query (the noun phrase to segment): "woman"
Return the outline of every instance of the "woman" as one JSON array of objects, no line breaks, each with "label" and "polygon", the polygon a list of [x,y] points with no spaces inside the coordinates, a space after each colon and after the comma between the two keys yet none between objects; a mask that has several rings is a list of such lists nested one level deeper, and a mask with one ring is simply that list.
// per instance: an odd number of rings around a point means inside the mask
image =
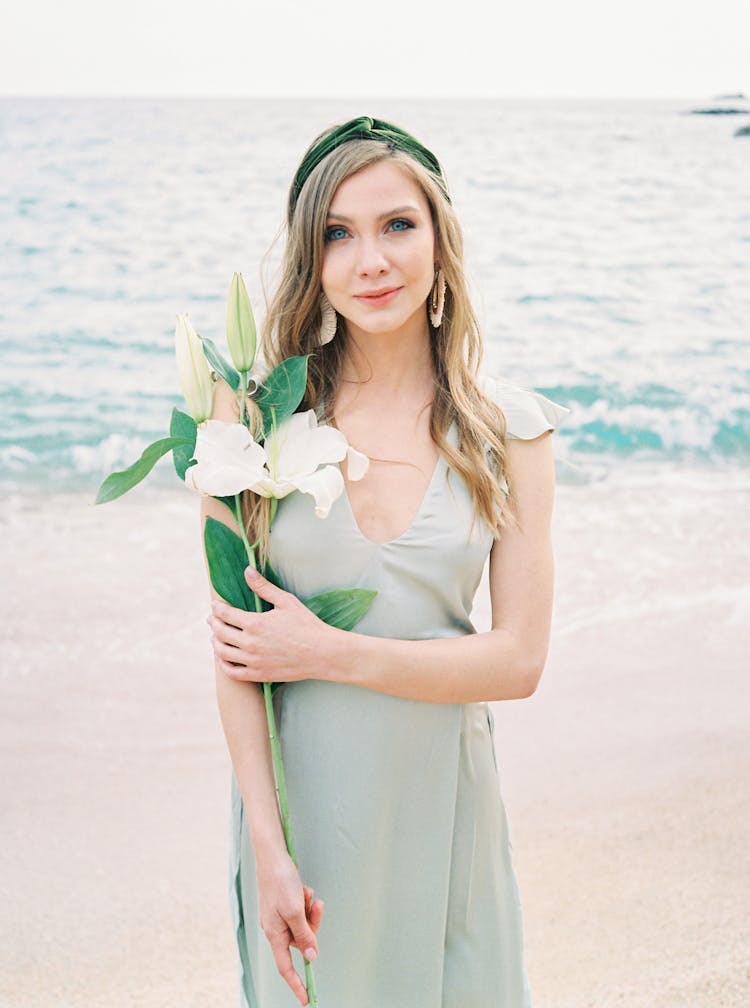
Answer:
[{"label": "woman", "polygon": [[[392,125],[363,117],[323,134],[307,152],[290,189],[286,254],[280,285],[266,317],[266,341],[272,364],[294,354],[311,353],[308,389],[302,405],[342,430],[350,444],[371,459],[366,477],[347,486],[325,520],[316,519],[309,496],[297,492],[279,502],[267,554],[286,591],[248,573],[249,584],[275,607],[265,615],[246,614],[214,599],[211,623],[220,710],[235,772],[232,891],[241,964],[243,1004],[252,1008],[283,1008],[293,994],[308,1003],[290,948],[314,959],[320,1008],[518,1008],[529,1003],[523,958],[521,913],[495,763],[489,702],[533,694],[546,661],[551,616],[553,568],[550,534],[554,470],[550,435],[565,411],[538,394],[477,379],[481,346],[463,275],[461,234],[438,160],[412,137]],[[286,853],[276,802],[261,689],[261,681],[282,682],[275,696],[299,872]],[[373,589],[379,594],[354,633],[323,625],[298,599],[343,586]],[[476,634],[469,618],[473,597],[489,554],[492,630]],[[236,420],[234,394],[220,381],[213,416]],[[234,524],[223,504],[204,497],[203,512]],[[262,530],[264,516],[254,511],[255,531]]]}]

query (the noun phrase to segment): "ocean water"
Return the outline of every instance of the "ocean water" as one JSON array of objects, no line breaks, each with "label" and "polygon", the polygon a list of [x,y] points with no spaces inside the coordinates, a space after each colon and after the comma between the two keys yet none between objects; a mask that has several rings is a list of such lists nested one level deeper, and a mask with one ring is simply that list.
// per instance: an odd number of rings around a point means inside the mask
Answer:
[{"label": "ocean water", "polygon": [[[233,271],[244,273],[259,319],[264,314],[262,275],[272,285],[287,184],[309,139],[332,123],[362,112],[392,119],[414,132],[441,157],[464,228],[469,276],[486,343],[486,369],[506,380],[544,393],[572,409],[556,440],[561,480],[574,483],[698,471],[740,480],[750,467],[750,138],[734,138],[739,117],[685,115],[706,96],[684,101],[500,101],[474,102],[0,98],[0,397],[4,422],[0,431],[0,490],[80,490],[94,496],[105,475],[134,461],[147,444],[166,433],[172,406],[182,406],[173,358],[174,315],[187,311],[197,329],[223,346],[224,302]],[[161,460],[150,482],[177,482],[169,460]]]}]

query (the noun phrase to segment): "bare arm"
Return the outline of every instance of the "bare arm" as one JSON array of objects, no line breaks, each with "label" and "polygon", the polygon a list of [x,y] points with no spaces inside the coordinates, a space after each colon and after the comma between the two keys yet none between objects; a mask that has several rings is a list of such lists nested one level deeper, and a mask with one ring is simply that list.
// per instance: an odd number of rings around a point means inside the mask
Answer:
[{"label": "bare arm", "polygon": [[535,439],[509,441],[509,452],[513,475],[513,500],[520,527],[507,527],[493,547],[490,564],[492,630],[456,638],[407,641],[379,638],[335,630],[318,621],[292,596],[262,581],[256,583],[260,594],[275,605],[273,612],[243,618],[242,629],[228,632],[221,622],[234,609],[218,606],[217,651],[221,669],[230,677],[275,681],[314,678],[349,683],[399,697],[439,703],[451,703],[522,698],[533,694],[542,673],[548,651],[553,589],[553,563],[550,528],[554,491],[554,466],[549,432]]},{"label": "bare arm", "polygon": [[[219,711],[230,755],[245,808],[255,852],[258,857],[272,856],[286,850],[275,793],[274,779],[262,689],[256,684],[229,680],[215,663],[216,688]],[[226,505],[212,497],[202,494],[200,509],[201,539],[202,543],[206,520],[209,516],[225,524],[236,533],[237,525],[235,517]],[[223,380],[218,380],[215,389],[212,418],[231,422],[239,419],[233,392]],[[211,599],[221,601],[210,582],[204,544],[204,557]]]},{"label": "bare arm", "polygon": [[[294,969],[289,944],[294,944],[310,959],[316,958],[318,945],[315,934],[320,924],[323,905],[321,900],[313,901],[313,890],[303,886],[296,868],[287,852],[278,807],[263,693],[260,684],[232,680],[222,671],[219,661],[215,659],[216,692],[221,721],[244,806],[255,857],[261,925],[271,946],[278,969],[302,1005],[307,1004],[307,996],[302,982]],[[236,519],[228,507],[213,497],[201,495],[201,541],[206,520],[209,515],[237,532]],[[215,391],[213,418],[231,421],[237,420],[232,391],[220,380]],[[211,600],[222,601],[211,585],[209,576]]]},{"label": "bare arm", "polygon": [[[230,680],[215,663],[216,693],[220,716],[231,759],[245,808],[254,849],[258,858],[271,857],[286,850],[277,804],[264,701],[261,687],[257,684]],[[228,507],[215,499],[202,494],[201,503],[201,532],[209,515],[236,531],[236,522]],[[211,599],[221,599],[210,586]]]}]

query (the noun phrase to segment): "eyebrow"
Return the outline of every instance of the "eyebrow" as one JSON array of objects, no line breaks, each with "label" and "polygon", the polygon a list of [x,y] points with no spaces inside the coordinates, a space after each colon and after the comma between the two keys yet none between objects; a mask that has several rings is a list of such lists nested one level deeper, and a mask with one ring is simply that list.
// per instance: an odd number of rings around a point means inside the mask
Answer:
[{"label": "eyebrow", "polygon": [[[378,216],[376,220],[381,221],[404,213],[419,214],[419,208],[412,205],[404,205],[388,211]],[[329,220],[334,219],[348,223],[352,223],[353,219],[341,214],[329,212],[327,216]]]}]

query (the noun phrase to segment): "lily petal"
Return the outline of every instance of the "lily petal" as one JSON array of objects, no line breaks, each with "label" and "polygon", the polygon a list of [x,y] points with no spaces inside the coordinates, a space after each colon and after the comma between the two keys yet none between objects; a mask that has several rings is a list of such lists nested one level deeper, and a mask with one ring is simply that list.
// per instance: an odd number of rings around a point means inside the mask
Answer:
[{"label": "lily petal", "polygon": [[281,480],[287,479],[296,480],[299,476],[312,474],[319,465],[341,461],[346,455],[347,443],[343,434],[335,428],[325,425],[318,426],[314,411],[310,410],[300,414],[294,414],[282,422],[277,429],[266,438],[265,446],[269,459],[269,467],[274,478]]},{"label": "lily petal", "polygon": [[313,495],[315,502],[315,512],[318,517],[326,518],[333,503],[344,491],[344,481],[340,470],[337,466],[329,465],[304,478],[297,480],[297,487],[301,492]]},{"label": "lily petal", "polygon": [[186,473],[186,485],[214,496],[230,496],[252,487],[267,474],[265,467],[267,459],[264,449],[254,441],[243,424],[210,419],[198,426],[194,456],[198,463],[189,467]]},{"label": "lily petal", "polygon": [[369,460],[368,456],[349,446],[346,453],[347,465],[347,475],[349,480],[356,481],[362,479],[367,472],[369,467]]},{"label": "lily petal", "polygon": [[292,482],[278,481],[269,476],[265,470],[263,476],[255,483],[249,489],[256,493],[260,496],[281,499],[298,489],[297,482]]},{"label": "lily petal", "polygon": [[334,428],[327,426],[320,426],[306,431],[295,439],[288,439],[282,446],[278,462],[279,474],[312,473],[319,465],[340,462],[346,456],[347,443],[343,434]]}]

